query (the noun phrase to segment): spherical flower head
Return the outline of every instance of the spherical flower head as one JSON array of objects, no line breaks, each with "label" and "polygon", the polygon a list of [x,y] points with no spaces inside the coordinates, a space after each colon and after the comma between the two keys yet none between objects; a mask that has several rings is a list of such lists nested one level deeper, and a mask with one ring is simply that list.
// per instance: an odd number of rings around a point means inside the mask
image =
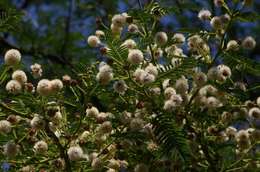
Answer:
[{"label": "spherical flower head", "polygon": [[3,154],[7,156],[8,157],[15,157],[17,154],[19,150],[18,146],[12,141],[10,141],[6,143],[3,147],[4,149]]},{"label": "spherical flower head", "polygon": [[142,119],[138,118],[133,118],[130,123],[130,128],[135,131],[142,129],[144,126],[144,121]]},{"label": "spherical flower head", "polygon": [[39,114],[34,114],[34,116],[32,120],[30,122],[31,127],[34,129],[40,129],[44,127],[45,123],[43,119],[41,118]]},{"label": "spherical flower head", "polygon": [[95,35],[99,38],[106,36],[105,35],[105,33],[101,30],[96,30]]},{"label": "spherical flower head", "polygon": [[137,164],[134,169],[134,172],[149,172],[149,170],[148,166],[142,163],[138,164]]},{"label": "spherical flower head", "polygon": [[102,85],[107,85],[113,78],[113,73],[105,72],[99,72],[96,77],[96,80]]},{"label": "spherical flower head", "polygon": [[166,44],[168,40],[168,37],[166,33],[164,32],[157,32],[155,35],[155,42],[156,44],[161,46],[162,45]]},{"label": "spherical flower head", "polygon": [[95,36],[96,35],[92,35],[88,37],[87,41],[89,46],[94,48],[99,46],[100,42],[100,41],[99,37]]},{"label": "spherical flower head", "polygon": [[128,31],[131,33],[135,33],[139,31],[137,30],[139,30],[137,25],[135,24],[131,24],[128,26]]},{"label": "spherical flower head", "polygon": [[242,42],[242,46],[245,50],[246,49],[250,50],[255,48],[256,44],[256,42],[254,38],[250,36],[247,36]]},{"label": "spherical flower head", "polygon": [[212,109],[219,107],[221,104],[219,100],[215,97],[211,96],[212,97],[208,97],[206,101],[206,106],[207,108]]},{"label": "spherical flower head", "polygon": [[210,14],[212,13],[208,10],[203,9],[199,11],[198,16],[199,19],[205,21],[205,20],[209,20],[210,19],[212,14]]},{"label": "spherical flower head", "polygon": [[9,121],[5,120],[1,120],[0,123],[0,133],[7,134],[11,132],[11,123]]},{"label": "spherical flower head", "polygon": [[236,137],[236,141],[239,142],[248,141],[249,139],[249,133],[245,130],[241,130],[237,132]]},{"label": "spherical flower head", "polygon": [[16,65],[20,62],[21,58],[21,55],[19,51],[15,49],[11,49],[9,50],[5,53],[4,59],[5,61],[6,66],[7,65],[12,65],[10,66],[15,65]]},{"label": "spherical flower head", "polygon": [[127,60],[131,63],[134,64],[138,64],[142,62],[143,62],[144,59],[142,51],[138,49],[133,49],[129,50],[129,51]]},{"label": "spherical flower head", "polygon": [[43,73],[41,65],[36,63],[30,66],[31,70],[31,72],[34,78],[36,78],[36,79],[41,77],[42,75],[42,71]]},{"label": "spherical flower head", "polygon": [[212,18],[210,22],[211,25],[213,29],[217,30],[222,28],[223,24],[223,20],[222,22],[221,17],[217,16],[216,16]]},{"label": "spherical flower head", "polygon": [[51,82],[47,79],[43,79],[39,81],[36,88],[38,94],[39,94],[43,96],[47,96],[51,94],[52,92],[52,87]]},{"label": "spherical flower head", "polygon": [[257,104],[260,108],[260,96],[259,96],[256,101]]},{"label": "spherical flower head", "polygon": [[156,66],[155,66],[151,63],[149,63],[149,64],[145,69],[146,72],[155,76],[155,78],[158,74],[158,71]]},{"label": "spherical flower head", "polygon": [[167,87],[164,91],[164,95],[166,100],[170,99],[172,95],[176,94],[176,90],[175,89],[171,87]]},{"label": "spherical flower head", "polygon": [[196,72],[193,79],[194,79],[195,84],[200,87],[200,86],[204,86],[202,85],[206,84],[207,80],[207,75],[205,73],[201,72]]},{"label": "spherical flower head", "polygon": [[224,4],[224,0],[214,0],[214,4],[216,7],[220,7]]},{"label": "spherical flower head", "polygon": [[96,118],[98,116],[99,112],[99,111],[96,107],[92,106],[92,107],[86,109],[86,115],[92,117]]},{"label": "spherical flower head", "polygon": [[123,27],[125,25],[126,21],[126,17],[124,15],[120,14],[117,14],[113,16],[112,19],[112,24],[115,26],[119,27]]},{"label": "spherical flower head", "polygon": [[151,83],[155,81],[155,76],[153,74],[149,74],[149,73],[145,71],[141,73],[140,78],[140,83],[143,84],[147,84]]},{"label": "spherical flower head", "polygon": [[34,172],[35,170],[32,166],[28,165],[23,167],[22,167],[20,171],[23,172]]},{"label": "spherical flower head", "polygon": [[125,82],[124,80],[118,80],[120,81],[116,81],[113,86],[113,87],[115,91],[116,92],[120,94],[124,94],[128,87]]},{"label": "spherical flower head", "polygon": [[248,113],[250,118],[255,119],[260,119],[260,108],[256,107],[254,107],[250,109]]},{"label": "spherical flower head", "polygon": [[102,168],[102,160],[101,159],[97,157],[98,158],[94,158],[91,164],[91,167],[96,170]]},{"label": "spherical flower head", "polygon": [[111,27],[111,32],[116,35],[120,35],[123,29],[123,27],[120,27],[113,24],[111,24],[110,29]]},{"label": "spherical flower head", "polygon": [[218,65],[217,68],[217,80],[221,82],[225,81],[226,79],[231,77],[231,70],[228,66],[221,64],[223,65]]},{"label": "spherical flower head", "polygon": [[98,131],[102,132],[102,134],[110,133],[111,132],[113,128],[112,127],[112,123],[110,121],[106,121],[102,123],[100,127],[100,130]]},{"label": "spherical flower head", "polygon": [[218,70],[217,67],[213,67],[209,69],[207,75],[208,79],[213,80],[215,80],[216,79],[218,74]]},{"label": "spherical flower head", "polygon": [[39,141],[35,143],[34,148],[35,152],[38,154],[43,154],[47,152],[48,148],[48,144],[44,141]]},{"label": "spherical flower head", "polygon": [[14,94],[16,94],[20,93],[22,89],[22,85],[20,84],[21,83],[15,80],[11,80],[7,83],[6,88],[7,92]]},{"label": "spherical flower head", "polygon": [[176,106],[175,102],[171,99],[167,100],[166,100],[164,104],[163,109],[166,111],[171,111],[175,110],[177,106]]},{"label": "spherical flower head", "polygon": [[51,80],[50,83],[51,87],[51,91],[55,93],[56,92],[61,91],[63,87],[63,84],[61,80],[59,79],[53,79],[55,80]]},{"label": "spherical flower head", "polygon": [[176,43],[179,44],[183,44],[185,42],[185,38],[183,34],[179,33],[175,33],[177,34],[174,34],[173,38]]},{"label": "spherical flower head", "polygon": [[127,39],[127,41],[126,39],[122,45],[123,46],[127,47],[129,49],[134,49],[136,46],[136,42],[132,39]]},{"label": "spherical flower head", "polygon": [[237,131],[237,129],[231,126],[227,127],[229,128],[226,128],[225,132],[227,136],[232,137],[234,137],[236,135]]},{"label": "spherical flower head", "polygon": [[142,69],[141,68],[137,68],[133,74],[133,76],[135,80],[135,81],[140,82],[141,81],[141,77],[142,73],[146,72]]},{"label": "spherical flower head", "polygon": [[17,71],[14,71],[12,75],[12,79],[17,81],[21,83],[21,84],[25,84],[23,83],[27,82],[27,77],[24,71],[20,70],[15,70]]},{"label": "spherical flower head", "polygon": [[119,160],[114,159],[110,159],[108,165],[107,166],[112,169],[117,170],[119,170],[120,166],[120,164]]},{"label": "spherical flower head", "polygon": [[227,44],[227,50],[230,51],[235,51],[239,50],[239,45],[236,40],[230,40]]},{"label": "spherical flower head", "polygon": [[75,161],[79,160],[83,158],[83,151],[81,147],[79,146],[73,146],[69,148],[67,152],[68,156],[71,161]]},{"label": "spherical flower head", "polygon": [[177,94],[173,94],[170,99],[171,100],[175,103],[175,106],[180,106],[183,101],[183,97],[182,99],[181,95]]},{"label": "spherical flower head", "polygon": [[176,81],[175,85],[176,91],[180,93],[184,93],[188,91],[189,88],[188,81],[183,75],[183,77],[177,80]]}]

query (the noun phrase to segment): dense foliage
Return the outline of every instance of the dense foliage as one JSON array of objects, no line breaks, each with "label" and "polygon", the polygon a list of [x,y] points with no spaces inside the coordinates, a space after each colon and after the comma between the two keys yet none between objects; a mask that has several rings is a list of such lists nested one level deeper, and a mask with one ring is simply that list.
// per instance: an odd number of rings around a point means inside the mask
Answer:
[{"label": "dense foliage", "polygon": [[[0,136],[1,146],[0,157],[3,171],[20,171],[24,172],[39,171],[106,171],[110,172],[119,171],[151,172],[174,171],[211,171],[215,172],[246,171],[257,171],[260,165],[259,147],[260,139],[260,102],[259,89],[260,63],[250,56],[258,45],[253,35],[247,35],[239,40],[230,35],[234,24],[258,21],[260,18],[258,14],[250,10],[253,0],[235,0],[229,1],[215,0],[211,3],[219,11],[218,15],[204,8],[198,11],[196,20],[209,26],[201,28],[185,28],[173,33],[164,31],[160,22],[163,17],[175,13],[182,14],[182,9],[172,6],[163,6],[156,2],[144,4],[139,0],[139,7],[126,12],[112,15],[106,22],[99,17],[96,22],[99,28],[86,38],[87,45],[74,44],[83,35],[73,34],[68,27],[71,15],[66,18],[65,37],[45,40],[45,35],[41,31],[37,37],[43,39],[34,45],[34,40],[27,41],[25,37],[32,38],[29,33],[36,33],[27,29],[28,35],[17,36],[19,32],[13,33],[19,25],[24,14],[7,3],[1,3],[6,8],[1,11],[0,42],[4,49],[3,58],[4,64],[0,66]],[[99,58],[96,62],[86,61],[83,56],[90,54]],[[48,34],[59,32],[62,28],[54,27],[58,30],[49,30]],[[18,41],[11,45],[10,38],[6,39],[10,35]],[[24,54],[34,58],[28,63]],[[69,15],[72,10],[69,2],[68,7]],[[254,80],[246,83],[248,77]]]}]

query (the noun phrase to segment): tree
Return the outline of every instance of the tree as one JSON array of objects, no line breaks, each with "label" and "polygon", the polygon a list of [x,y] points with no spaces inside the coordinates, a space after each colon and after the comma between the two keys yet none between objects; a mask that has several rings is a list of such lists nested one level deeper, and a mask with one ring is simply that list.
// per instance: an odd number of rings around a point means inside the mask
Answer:
[{"label": "tree", "polygon": [[[23,14],[18,8],[23,9],[36,2],[28,1],[15,7],[8,2],[3,2],[0,27],[2,32],[0,42],[4,50],[3,56],[4,64],[0,66],[0,137],[2,149],[0,156],[6,171],[110,171],[133,171],[137,172],[154,171],[256,171],[259,164],[259,140],[260,98],[258,93],[260,86],[256,79],[250,84],[245,83],[248,77],[257,78],[260,73],[260,64],[247,56],[258,46],[253,36],[247,35],[240,41],[235,38],[232,29],[238,22],[259,20],[259,15],[249,10],[252,1],[239,1],[225,2],[221,0],[212,2],[213,9],[221,13],[217,15],[212,11],[199,8],[196,21],[209,25],[200,29],[195,28],[181,29],[174,33],[164,31],[161,21],[166,16],[173,14],[183,15],[185,8],[197,9],[196,3],[188,3],[176,1],[177,7],[167,6],[168,1],[144,3],[138,0],[139,6],[124,13],[113,14],[108,21],[106,16],[97,19],[97,29],[84,40],[89,44],[87,48],[75,43],[83,37],[71,28],[75,6],[94,9],[92,4],[71,1],[65,2],[56,0],[55,3],[67,8],[65,20],[53,28],[32,30],[31,26],[22,24],[24,36],[14,32],[21,22]],[[89,53],[100,58],[95,62],[83,58]],[[32,57],[33,63],[25,61],[24,54]],[[64,33],[50,40],[55,31]],[[44,20],[49,17],[41,14]],[[13,44],[11,38],[16,39]],[[51,21],[47,24],[53,25]]]}]

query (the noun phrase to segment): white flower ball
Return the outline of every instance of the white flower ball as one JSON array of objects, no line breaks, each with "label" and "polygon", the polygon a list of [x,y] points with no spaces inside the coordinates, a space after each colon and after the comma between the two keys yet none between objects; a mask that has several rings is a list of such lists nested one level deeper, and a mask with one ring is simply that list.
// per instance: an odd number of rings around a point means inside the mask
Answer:
[{"label": "white flower ball", "polygon": [[15,65],[19,63],[21,59],[21,55],[19,51],[15,49],[12,49],[8,50],[5,54],[4,58],[5,62],[5,64],[10,65]]},{"label": "white flower ball", "polygon": [[99,38],[100,38],[106,35],[105,34],[102,30],[96,30],[95,35]]},{"label": "white flower ball", "polygon": [[130,51],[129,49],[128,57],[128,61],[133,64],[137,64],[141,63],[144,59],[142,51],[141,51],[138,49],[131,49]]},{"label": "white flower ball", "polygon": [[221,18],[218,16],[216,16],[212,18],[210,22],[210,23],[212,27],[212,28],[218,30],[216,29],[221,29],[223,25]]},{"label": "white flower ball", "polygon": [[113,86],[113,87],[115,91],[116,92],[120,94],[124,94],[128,87],[125,82],[124,80],[118,80],[120,81],[116,81]]},{"label": "white flower ball", "polygon": [[110,27],[113,34],[115,34],[120,35],[123,29],[122,27],[117,26],[113,24],[112,23]]},{"label": "white flower ball", "polygon": [[14,71],[12,75],[12,79],[17,81],[22,84],[26,83],[27,81],[27,77],[25,72],[21,70],[17,70],[15,71]]},{"label": "white flower ball", "polygon": [[179,33],[175,33],[177,34],[174,34],[173,38],[177,44],[183,44],[185,42],[185,38],[183,34]]},{"label": "white flower ball", "polygon": [[137,30],[139,30],[137,25],[135,24],[130,24],[128,27],[128,31],[132,33],[135,33],[139,31]]},{"label": "white flower ball", "polygon": [[157,32],[155,36],[155,43],[158,45],[163,45],[167,43],[168,39],[168,37],[166,33],[164,32]]},{"label": "white flower ball", "polygon": [[257,104],[260,108],[260,96],[259,96],[256,101]]},{"label": "white flower ball", "polygon": [[11,132],[11,123],[9,121],[5,120],[1,120],[0,123],[0,133],[2,133],[7,134]]},{"label": "white flower ball", "polygon": [[172,95],[176,94],[176,93],[175,89],[171,87],[167,87],[164,91],[165,100],[166,98],[167,100],[171,98],[172,96]]},{"label": "white flower ball", "polygon": [[48,148],[48,144],[44,141],[39,141],[35,143],[34,148],[35,152],[38,154],[42,154],[46,152],[47,152]]},{"label": "white flower ball", "polygon": [[70,160],[72,161],[76,161],[82,159],[83,157],[83,151],[81,147],[79,146],[73,146],[69,148],[67,152]]},{"label": "white flower ball", "polygon": [[61,90],[62,90],[63,86],[63,84],[61,80],[59,79],[55,79],[50,81],[51,89],[52,92],[57,92]]},{"label": "white flower ball", "polygon": [[7,156],[8,157],[15,157],[17,154],[19,150],[18,146],[12,141],[7,142],[4,146],[3,145],[4,150],[3,154]]},{"label": "white flower ball", "polygon": [[242,47],[249,50],[254,49],[256,45],[256,42],[254,38],[250,36],[246,37],[242,42]]},{"label": "white flower ball", "polygon": [[134,172],[149,172],[149,170],[148,166],[142,163],[141,164],[137,164],[134,169]]},{"label": "white flower ball", "polygon": [[146,72],[155,76],[159,75],[158,74],[158,71],[156,66],[155,66],[151,63],[149,63],[149,64],[145,69]]},{"label": "white flower ball", "polygon": [[86,111],[86,115],[92,117],[96,118],[98,116],[99,112],[99,111],[96,107],[92,106],[91,108],[87,108]]},{"label": "white flower ball", "polygon": [[175,87],[177,92],[182,93],[183,93],[187,92],[189,88],[188,81],[185,77],[183,77],[181,78],[177,80],[176,79]]},{"label": "white flower ball", "polygon": [[45,123],[43,119],[38,115],[40,114],[34,114],[34,116],[32,120],[30,122],[31,127],[35,129],[40,129],[44,127]]},{"label": "white flower ball", "polygon": [[126,17],[124,15],[120,14],[117,14],[113,16],[112,19],[112,24],[115,26],[119,27],[123,27],[126,22]]},{"label": "white flower ball", "polygon": [[18,81],[14,80],[11,80],[7,83],[6,88],[6,89],[9,93],[16,94],[20,92],[21,92],[22,88],[22,86]]},{"label": "white flower ball", "polygon": [[136,42],[135,41],[131,39],[127,39],[127,41],[126,39],[122,45],[128,48],[129,49],[134,49],[136,46]]},{"label": "white flower ball", "polygon": [[100,43],[100,41],[99,37],[95,36],[96,35],[92,35],[88,37],[87,41],[89,46],[92,47],[98,47]]},{"label": "white flower ball", "polygon": [[248,113],[250,115],[248,116],[254,119],[260,119],[260,109],[258,107],[254,107],[250,109]]},{"label": "white flower ball", "polygon": [[42,72],[43,72],[42,68],[40,64],[34,63],[36,64],[34,64],[30,66],[31,70],[31,72],[34,78],[40,78],[42,76]]},{"label": "white flower ball", "polygon": [[199,19],[205,21],[205,20],[209,20],[210,19],[212,14],[210,14],[212,13],[208,10],[203,9],[199,11],[198,16]]},{"label": "white flower ball", "polygon": [[227,50],[237,51],[239,49],[239,45],[236,40],[230,40],[227,44]]},{"label": "white flower ball", "polygon": [[43,79],[39,81],[37,85],[37,88],[36,89],[39,94],[43,96],[46,96],[51,94],[52,92],[52,87],[51,82],[47,79]]}]

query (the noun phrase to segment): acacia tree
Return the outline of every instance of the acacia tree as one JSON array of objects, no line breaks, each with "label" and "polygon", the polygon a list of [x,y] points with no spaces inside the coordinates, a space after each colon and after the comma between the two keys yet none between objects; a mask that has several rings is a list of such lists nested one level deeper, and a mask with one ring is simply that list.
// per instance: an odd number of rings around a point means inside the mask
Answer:
[{"label": "acacia tree", "polygon": [[196,33],[190,30],[177,33],[167,33],[161,30],[158,24],[161,17],[170,13],[176,12],[176,8],[161,7],[158,3],[151,2],[143,8],[140,2],[140,9],[113,15],[109,24],[99,21],[100,29],[87,38],[88,46],[93,48],[96,53],[102,55],[102,60],[90,65],[79,63],[71,68],[72,75],[55,76],[45,75],[45,70],[40,64],[36,63],[30,66],[30,72],[24,72],[22,52],[13,48],[6,51],[4,55],[4,63],[1,67],[0,81],[1,87],[0,104],[1,160],[10,165],[10,171],[20,171],[24,172],[33,171],[133,171],[137,172],[160,171],[256,171],[259,166],[259,140],[260,98],[249,100],[251,91],[259,89],[259,82],[252,86],[243,83],[243,77],[249,75],[260,75],[260,64],[247,57],[249,51],[255,48],[256,42],[250,34],[241,41],[230,39],[228,33],[234,22],[260,17],[253,13],[244,13],[244,8],[248,7],[251,1],[234,1],[228,4],[221,0],[213,2],[224,13],[214,17],[209,10],[203,9],[198,13],[198,20],[211,24],[209,30],[202,30]]}]

